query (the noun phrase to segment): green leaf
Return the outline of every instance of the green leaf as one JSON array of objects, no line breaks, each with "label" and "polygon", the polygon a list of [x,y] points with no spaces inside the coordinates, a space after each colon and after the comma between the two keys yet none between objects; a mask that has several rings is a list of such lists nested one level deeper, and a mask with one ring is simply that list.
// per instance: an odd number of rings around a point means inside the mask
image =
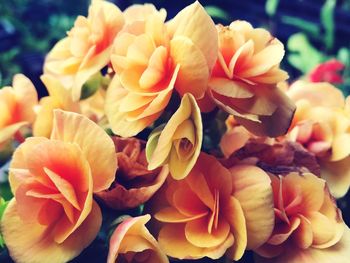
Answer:
[{"label": "green leaf", "polygon": [[315,37],[318,37],[320,33],[320,29],[317,23],[315,23],[296,17],[284,15],[281,18],[282,23],[296,27],[302,31]]},{"label": "green leaf", "polygon": [[87,98],[91,96],[100,88],[102,84],[103,78],[102,74],[99,72],[95,74],[83,85],[80,99],[82,100]]},{"label": "green leaf", "polygon": [[[2,218],[2,216],[7,206],[8,202],[7,202],[2,198],[0,196],[0,222]],[[4,248],[4,246],[5,244],[1,234],[0,235],[0,248]]]},{"label": "green leaf", "polygon": [[5,183],[0,183],[0,193],[1,197],[2,197],[6,200],[10,200],[13,196],[13,194],[12,193],[8,182],[3,182]]},{"label": "green leaf", "polygon": [[213,18],[219,19],[230,22],[231,19],[229,13],[222,9],[216,6],[205,6],[205,8],[208,14]]},{"label": "green leaf", "polygon": [[287,47],[291,54],[287,57],[290,64],[294,67],[298,69],[305,74],[306,74],[311,70],[317,65],[326,60],[328,58],[320,52],[315,48],[312,45],[309,41],[306,35],[302,33],[298,33],[289,37],[287,44]]},{"label": "green leaf", "polygon": [[2,216],[7,206],[8,202],[9,201],[6,201],[2,198],[0,196],[0,221],[2,218]]},{"label": "green leaf", "polygon": [[279,4],[279,0],[267,0],[265,4],[265,12],[271,17],[272,17],[276,14],[276,10],[277,10]]},{"label": "green leaf", "polygon": [[9,162],[6,163],[6,164],[0,167],[0,197],[5,199],[6,200],[10,200],[13,196],[8,180],[8,170]]},{"label": "green leaf", "polygon": [[320,16],[321,20],[321,22],[325,30],[324,41],[324,43],[327,49],[331,49],[333,47],[334,41],[334,10],[336,6],[336,0],[326,0],[325,4],[322,7]]},{"label": "green leaf", "polygon": [[344,47],[343,47],[338,50],[337,59],[343,63],[344,65],[349,66],[350,66],[350,53],[349,49],[348,49]]}]

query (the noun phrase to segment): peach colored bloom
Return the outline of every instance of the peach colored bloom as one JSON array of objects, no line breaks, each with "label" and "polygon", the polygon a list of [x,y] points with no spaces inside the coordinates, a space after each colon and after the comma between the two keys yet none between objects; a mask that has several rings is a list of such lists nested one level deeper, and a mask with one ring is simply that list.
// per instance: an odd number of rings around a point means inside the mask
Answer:
[{"label": "peach colored bloom", "polygon": [[156,240],[149,232],[145,225],[151,218],[149,214],[137,217],[125,219],[115,230],[110,239],[109,251],[107,263],[129,262],[152,263],[156,262],[163,263],[168,263],[169,261],[166,255],[161,250]]},{"label": "peach colored bloom", "polygon": [[44,83],[48,91],[49,95],[40,99],[40,105],[36,108],[37,116],[33,126],[33,132],[34,136],[50,137],[53,123],[53,112],[55,109],[59,109],[72,112],[80,113],[97,123],[103,122],[104,112],[105,90],[101,87],[92,95],[86,99],[78,101],[73,101],[70,89],[63,86],[63,84],[55,77],[48,74],[41,75],[42,82]]},{"label": "peach colored bloom", "polygon": [[255,251],[263,257],[271,258],[281,256],[288,251],[290,246],[303,250],[311,248],[318,249],[324,249],[329,248],[339,242],[343,235],[344,231],[344,224],[340,211],[337,207],[335,201],[330,194],[324,180],[310,173],[305,173],[301,174],[295,173],[290,173],[284,176],[280,176],[270,175],[274,195],[275,217],[276,217],[275,226],[272,234],[268,241],[262,246]]},{"label": "peach colored bloom", "polygon": [[313,248],[305,249],[299,249],[294,247],[290,247],[282,254],[277,258],[273,258],[269,259],[261,257],[257,257],[255,261],[257,263],[327,263],[331,262],[342,263],[349,263],[350,247],[350,229],[346,226],[345,232],[340,241],[334,245],[328,248],[322,249]]},{"label": "peach colored bloom", "polygon": [[109,136],[100,128],[96,124],[79,114],[55,110],[54,115],[53,129],[50,139],[43,137],[35,137],[29,138],[15,150],[10,167],[9,180],[14,197],[10,202],[3,216],[1,227],[3,236],[12,258],[17,262],[46,262],[48,258],[53,262],[66,262],[75,257],[94,240],[99,230],[102,220],[100,208],[93,199],[93,194],[109,187],[113,180],[117,165],[113,143]]},{"label": "peach colored bloom", "polygon": [[[111,58],[112,64],[116,74],[109,87],[106,96],[106,106],[105,111],[114,134],[124,137],[130,137],[135,135],[151,124],[160,116],[170,99],[174,88],[179,92],[181,96],[188,92],[198,99],[202,98],[206,92],[208,79],[217,56],[217,34],[214,23],[198,1],[180,11],[174,19],[166,23],[164,10],[157,12],[153,9],[144,15],[138,15],[135,19],[130,21],[118,35],[114,43],[114,51]],[[132,10],[142,10],[142,6]]]},{"label": "peach colored bloom", "polygon": [[185,94],[178,109],[166,124],[159,127],[154,130],[149,137],[147,144],[146,151],[147,158],[149,162],[148,169],[154,169],[168,163],[170,172],[173,178],[178,180],[186,177],[195,164],[200,153],[202,142],[202,135],[203,131],[200,111],[198,107],[195,98],[189,93]]},{"label": "peach colored bloom", "polygon": [[114,209],[125,209],[134,208],[148,201],[159,188],[161,187],[168,175],[169,171],[168,167],[166,166],[153,170],[147,170],[148,163],[146,159],[145,149],[146,143],[135,138],[125,138],[113,137],[113,139],[117,153],[118,167],[114,182],[109,188],[96,194],[106,205]]},{"label": "peach colored bloom", "polygon": [[72,92],[74,102],[80,99],[81,91],[83,84],[92,76],[99,71],[109,63],[112,49],[112,44],[116,35],[122,28],[124,24],[124,20],[122,12],[113,4],[107,1],[93,0],[89,9],[89,13],[87,17],[79,16],[76,20],[73,28],[68,32],[68,36],[57,43],[48,55],[44,67],[45,72],[56,75],[65,82],[69,82],[69,86],[73,87]]},{"label": "peach colored bloom", "polygon": [[202,153],[189,175],[183,180],[176,181],[170,178],[165,188],[166,198],[168,205],[155,214],[155,218],[162,222],[158,240],[161,247],[166,254],[172,257],[182,259],[197,259],[205,256],[214,259],[220,258],[227,250],[227,255],[234,260],[240,259],[246,248],[252,249],[260,246],[267,240],[271,233],[274,221],[272,191],[268,175],[258,168],[253,166],[239,166],[233,167],[229,170],[225,168],[212,156]]},{"label": "peach colored bloom", "polygon": [[288,136],[289,139],[299,142],[307,149],[318,157],[322,170],[321,176],[326,179],[332,193],[337,197],[343,196],[349,188],[350,184],[350,112],[347,108],[344,98],[340,90],[328,83],[310,83],[298,81],[292,85],[288,91],[288,95],[296,102],[297,108]]},{"label": "peach colored bloom", "polygon": [[219,37],[219,49],[218,58],[213,70],[209,83],[209,91],[216,104],[229,113],[235,116],[238,121],[253,133],[259,135],[277,136],[285,133],[289,126],[295,107],[293,104],[277,86],[277,83],[288,78],[287,73],[281,70],[279,66],[284,54],[284,48],[282,43],[277,39],[272,37],[268,31],[260,28],[255,29],[248,23],[244,21],[234,21],[227,28],[221,25],[217,26]]},{"label": "peach colored bloom", "polygon": [[133,24],[134,22],[139,21],[141,22],[146,20],[149,16],[160,14],[165,20],[166,14],[166,10],[164,9],[160,9],[159,12],[153,4],[149,4],[145,3],[147,4],[134,4],[124,10],[123,14],[124,16],[126,26],[127,25]]},{"label": "peach colored bloom", "polygon": [[41,80],[45,85],[48,91],[49,96],[41,98],[39,106],[37,112],[37,116],[33,126],[33,135],[36,136],[50,137],[53,125],[54,110],[57,109],[80,113],[80,108],[79,103],[72,100],[71,92],[62,85],[60,81],[51,75],[46,74],[41,76]]},{"label": "peach colored bloom", "polygon": [[38,101],[37,93],[31,81],[22,74],[16,74],[13,79],[13,87],[3,87],[0,91],[0,147],[6,144],[22,127],[27,125],[32,124],[35,119],[35,115],[34,108],[37,105]]}]

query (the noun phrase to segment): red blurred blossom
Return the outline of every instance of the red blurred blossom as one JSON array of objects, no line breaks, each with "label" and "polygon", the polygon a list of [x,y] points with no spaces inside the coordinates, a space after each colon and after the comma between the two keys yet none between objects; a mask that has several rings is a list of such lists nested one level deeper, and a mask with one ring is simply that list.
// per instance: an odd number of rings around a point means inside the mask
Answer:
[{"label": "red blurred blossom", "polygon": [[320,64],[313,69],[309,75],[309,78],[311,82],[329,82],[335,84],[342,84],[344,81],[341,74],[340,73],[345,67],[345,65],[339,61],[335,59],[332,59],[328,61],[321,64]]}]

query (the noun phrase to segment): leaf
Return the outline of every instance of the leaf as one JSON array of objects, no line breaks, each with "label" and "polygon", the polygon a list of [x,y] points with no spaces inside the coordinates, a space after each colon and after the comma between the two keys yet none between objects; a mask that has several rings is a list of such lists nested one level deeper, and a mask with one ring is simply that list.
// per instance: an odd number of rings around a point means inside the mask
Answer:
[{"label": "leaf", "polygon": [[265,4],[265,12],[271,17],[272,17],[276,14],[276,10],[277,10],[279,4],[279,0],[267,0]]},{"label": "leaf", "polygon": [[318,37],[320,33],[320,29],[317,23],[315,23],[296,17],[284,15],[281,18],[282,23],[289,25],[291,25],[295,27],[314,37]]},{"label": "leaf", "polygon": [[13,197],[10,186],[8,180],[8,173],[9,165],[10,161],[1,166],[0,169],[0,197],[6,199],[4,200],[9,200]]},{"label": "leaf", "polygon": [[324,43],[327,49],[331,49],[333,47],[334,41],[334,12],[336,5],[336,0],[326,0],[324,5],[322,6],[320,15],[321,21],[322,24],[325,30],[324,41]]},{"label": "leaf", "polygon": [[288,40],[287,45],[288,50],[292,53],[288,57],[289,63],[294,67],[298,69],[305,74],[306,74],[311,70],[317,65],[326,60],[327,60],[327,57],[321,53],[314,47],[312,45],[309,41],[306,35],[302,33],[296,33],[298,34],[291,35]]},{"label": "leaf", "polygon": [[337,59],[343,63],[344,65],[349,66],[350,64],[350,53],[349,49],[348,49],[344,47],[343,47],[338,50]]},{"label": "leaf", "polygon": [[2,197],[6,200],[10,200],[13,196],[13,194],[12,193],[8,182],[3,182],[5,183],[0,183],[0,193],[1,197]]},{"label": "leaf", "polygon": [[229,13],[222,9],[216,6],[205,6],[205,9],[207,12],[212,18],[219,19],[229,22],[231,20],[230,15]]},{"label": "leaf", "polygon": [[93,95],[101,86],[103,79],[103,78],[100,72],[97,72],[96,74],[91,77],[90,78],[87,82],[83,85],[80,99],[82,100],[87,98]]},{"label": "leaf", "polygon": [[[7,202],[2,198],[0,196],[0,222],[2,217],[2,216],[7,206],[8,202]],[[1,234],[0,235],[0,248],[4,248],[4,246],[5,244]]]}]

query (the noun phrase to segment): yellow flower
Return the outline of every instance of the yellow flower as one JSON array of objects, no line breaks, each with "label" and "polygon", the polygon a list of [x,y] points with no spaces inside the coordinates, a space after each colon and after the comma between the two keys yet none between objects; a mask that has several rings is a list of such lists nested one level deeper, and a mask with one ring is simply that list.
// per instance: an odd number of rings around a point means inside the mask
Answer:
[{"label": "yellow flower", "polygon": [[309,83],[301,81],[294,82],[288,91],[288,95],[296,102],[297,110],[295,115],[288,135],[288,139],[299,142],[309,151],[316,155],[321,166],[321,176],[327,180],[332,194],[338,197],[345,195],[349,188],[350,184],[350,112],[347,108],[346,101],[340,90],[328,83]]},{"label": "yellow flower", "polygon": [[218,58],[213,70],[209,83],[209,92],[212,98],[217,105],[229,113],[235,116],[236,120],[253,133],[257,135],[264,135],[275,137],[285,133],[288,129],[295,107],[285,94],[277,87],[277,83],[288,78],[287,73],[281,70],[279,66],[284,54],[284,48],[282,43],[277,39],[272,37],[268,31],[260,28],[255,29],[248,23],[244,21],[234,21],[227,27],[219,25],[217,28],[219,36],[219,49]]},{"label": "yellow flower", "polygon": [[34,108],[38,103],[38,99],[36,90],[31,81],[22,74],[16,74],[13,79],[13,87],[3,87],[0,91],[0,147],[6,144],[22,127],[33,123],[35,119],[35,115]]},{"label": "yellow flower", "polygon": [[[106,96],[106,106],[105,111],[112,129],[114,133],[123,137],[130,137],[137,134],[152,123],[160,116],[170,99],[174,88],[182,95],[189,92],[197,99],[202,98],[206,92],[208,79],[217,56],[217,34],[214,23],[199,2],[195,2],[181,11],[173,20],[165,23],[165,11],[149,10],[149,6],[145,6],[145,15],[139,15],[130,21],[118,35],[114,43],[114,50],[111,60],[116,74],[109,87]],[[143,8],[139,6],[130,11],[138,12]]]},{"label": "yellow flower", "polygon": [[166,255],[163,253],[154,237],[149,232],[145,225],[151,218],[149,214],[137,217],[125,219],[115,230],[111,237],[109,247],[109,251],[107,263],[127,262],[152,263],[168,263],[169,261]]},{"label": "yellow flower", "polygon": [[342,263],[346,263],[349,261],[350,247],[350,229],[345,225],[346,230],[340,241],[334,245],[328,248],[323,249],[311,248],[305,249],[301,249],[294,247],[290,247],[282,254],[278,258],[273,258],[255,257],[255,262],[258,263],[326,263],[333,262]]},{"label": "yellow flower", "polygon": [[58,79],[50,75],[46,74],[46,75],[41,76],[41,80],[45,85],[48,91],[49,95],[40,99],[40,105],[37,111],[37,116],[33,126],[33,135],[36,136],[50,137],[53,125],[54,111],[56,109],[80,113],[80,107],[78,102],[73,102],[70,90],[65,88]]},{"label": "yellow flower", "polygon": [[17,262],[48,262],[67,262],[75,257],[94,240],[100,228],[102,217],[99,206],[93,199],[93,194],[109,187],[113,181],[117,165],[113,141],[100,127],[82,115],[56,110],[54,114],[53,128],[50,139],[43,137],[30,137],[16,149],[11,162],[9,180],[14,197],[6,209],[1,222],[1,230],[8,249],[13,260]]},{"label": "yellow flower", "polygon": [[[344,233],[345,226],[341,216],[341,212],[337,207],[335,201],[330,194],[324,180],[310,173],[305,173],[301,174],[295,173],[290,173],[284,176],[279,176],[271,175],[272,186],[274,194],[275,214],[276,219],[273,233],[266,243],[255,251],[263,257],[270,258],[276,258],[276,262],[304,262],[302,261],[294,261],[293,257],[297,258],[298,253],[319,253],[316,251],[331,248],[340,241]],[[325,261],[314,261],[304,261],[307,262],[326,262]],[[289,250],[293,250],[295,254],[289,253]],[[346,251],[349,251],[349,247],[346,247]],[[336,261],[340,263],[346,261]],[[279,260],[283,257],[284,261]]]},{"label": "yellow flower", "polygon": [[165,186],[165,197],[159,195],[155,197],[166,199],[166,205],[154,216],[158,221],[162,222],[158,240],[161,247],[166,254],[172,257],[180,259],[196,259],[207,257],[214,259],[218,259],[226,253],[231,260],[237,260],[241,258],[246,248],[254,249],[266,242],[272,232],[274,221],[272,191],[268,175],[257,167],[245,165],[236,166],[226,169],[212,156],[202,153],[193,169],[185,179],[176,181],[170,178]]},{"label": "yellow flower", "polygon": [[89,9],[89,13],[87,17],[79,16],[76,20],[73,28],[68,32],[68,36],[57,43],[48,55],[44,67],[44,72],[56,75],[63,82],[68,82],[67,86],[73,86],[72,92],[73,100],[76,101],[80,99],[82,86],[89,78],[99,71],[109,63],[112,49],[112,44],[116,35],[122,28],[124,24],[124,20],[122,12],[113,4],[106,1],[97,0],[93,0]]},{"label": "yellow flower", "polygon": [[175,112],[166,125],[156,128],[149,137],[146,148],[146,155],[149,163],[147,167],[151,170],[166,164],[168,164],[172,177],[178,180],[186,177],[195,164],[200,152],[202,143],[202,132],[203,134],[202,122],[200,112],[195,99],[190,93],[185,94],[177,111]]}]

